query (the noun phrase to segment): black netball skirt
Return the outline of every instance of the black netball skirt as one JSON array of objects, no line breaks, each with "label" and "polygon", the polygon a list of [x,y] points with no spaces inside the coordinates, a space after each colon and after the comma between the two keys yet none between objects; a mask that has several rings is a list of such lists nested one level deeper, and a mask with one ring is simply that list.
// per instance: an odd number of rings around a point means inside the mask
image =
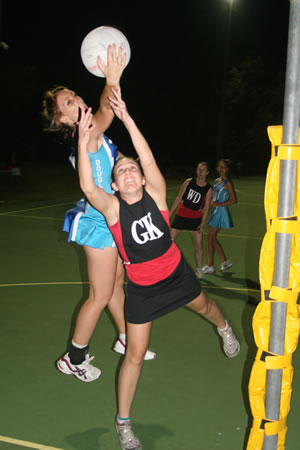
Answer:
[{"label": "black netball skirt", "polygon": [[175,215],[174,219],[171,225],[172,228],[180,230],[196,231],[200,225],[201,223],[201,218],[188,218]]},{"label": "black netball skirt", "polygon": [[139,324],[152,321],[175,310],[180,307],[185,305],[193,300],[201,294],[201,287],[197,278],[190,267],[182,256],[179,264],[173,273],[165,279],[155,284],[148,286],[142,286],[135,284],[128,280],[127,289],[127,296],[125,304],[125,314],[126,320],[130,323]]}]

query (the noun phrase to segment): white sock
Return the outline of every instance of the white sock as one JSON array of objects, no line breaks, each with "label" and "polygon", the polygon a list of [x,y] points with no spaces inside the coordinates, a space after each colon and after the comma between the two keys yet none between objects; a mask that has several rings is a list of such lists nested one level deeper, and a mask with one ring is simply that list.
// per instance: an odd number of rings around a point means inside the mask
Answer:
[{"label": "white sock", "polygon": [[120,333],[119,335],[119,339],[123,342],[126,343],[126,334],[124,333]]},{"label": "white sock", "polygon": [[76,343],[73,339],[72,341],[72,345],[77,348],[81,349],[86,347],[89,345],[87,344],[81,345]]},{"label": "white sock", "polygon": [[117,417],[117,421],[120,425],[121,424],[125,422],[127,422],[131,420],[130,416],[127,418],[120,418],[118,413]]},{"label": "white sock", "polygon": [[221,329],[220,327],[219,329],[220,331],[224,331],[228,328],[229,324],[228,324],[227,320],[225,320],[226,326],[225,327]]}]

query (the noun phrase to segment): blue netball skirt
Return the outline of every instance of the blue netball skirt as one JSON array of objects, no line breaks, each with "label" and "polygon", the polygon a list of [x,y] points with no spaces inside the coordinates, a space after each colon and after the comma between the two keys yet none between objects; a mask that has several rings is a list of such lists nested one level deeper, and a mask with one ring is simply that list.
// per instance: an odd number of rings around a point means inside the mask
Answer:
[{"label": "blue netball skirt", "polygon": [[215,207],[212,209],[210,217],[207,223],[210,226],[216,228],[232,228],[233,226],[233,222],[230,214],[227,207],[225,206],[221,206],[219,207]]},{"label": "blue netball skirt", "polygon": [[77,203],[75,208],[68,210],[65,215],[63,231],[68,232],[68,242],[73,241],[80,245],[85,245],[93,248],[104,249],[104,247],[111,247],[115,248],[116,246],[115,242],[104,217],[101,213],[95,214],[95,210],[93,214],[89,214],[88,206],[86,201],[83,199]]},{"label": "blue netball skirt", "polygon": [[201,287],[195,274],[182,256],[180,261],[176,269],[169,277],[159,282],[149,286],[143,286],[135,284],[128,280],[127,285],[127,293],[125,305],[125,317],[128,323],[139,324],[146,323],[165,315],[189,303],[198,297],[201,292]]}]

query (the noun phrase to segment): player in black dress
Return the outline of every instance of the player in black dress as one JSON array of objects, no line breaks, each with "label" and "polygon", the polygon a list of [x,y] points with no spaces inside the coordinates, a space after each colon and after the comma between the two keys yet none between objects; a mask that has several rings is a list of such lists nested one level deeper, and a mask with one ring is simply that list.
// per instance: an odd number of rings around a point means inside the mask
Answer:
[{"label": "player in black dress", "polygon": [[123,259],[128,278],[125,312],[127,327],[127,350],[120,371],[118,385],[118,413],[115,424],[119,437],[122,450],[139,450],[143,447],[131,428],[130,412],[148,344],[153,319],[160,317],[181,306],[185,305],[215,325],[223,341],[224,352],[230,359],[239,353],[240,345],[227,321],[214,301],[206,296],[202,290],[199,282],[177,246],[171,239],[169,213],[166,197],[166,183],[158,167],[148,144],[129,114],[119,91],[113,90],[115,98],[110,98],[110,104],[118,118],[122,121],[129,134],[140,161],[141,167],[134,158],[123,157],[118,160],[113,169],[113,181],[112,186],[116,194],[109,194],[94,183],[87,147],[91,130],[91,111],[83,112],[79,126],[78,162],[80,185],[88,199],[105,217]]},{"label": "player in black dress", "polygon": [[170,210],[170,217],[176,209],[177,210],[175,217],[171,225],[171,236],[174,241],[182,229],[185,230],[191,231],[194,239],[195,245],[196,274],[199,279],[201,279],[203,274],[202,269],[203,245],[203,234],[212,198],[212,187],[206,180],[209,172],[208,169],[208,164],[205,162],[200,162],[197,166],[196,174],[197,174],[196,178],[189,178],[184,181],[174,202]]}]

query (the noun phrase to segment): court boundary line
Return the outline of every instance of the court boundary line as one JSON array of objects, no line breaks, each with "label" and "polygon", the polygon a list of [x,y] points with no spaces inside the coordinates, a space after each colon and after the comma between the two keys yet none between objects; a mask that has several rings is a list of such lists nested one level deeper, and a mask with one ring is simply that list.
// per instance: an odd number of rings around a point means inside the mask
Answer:
[{"label": "court boundary line", "polygon": [[34,282],[14,283],[0,283],[0,288],[3,287],[18,287],[37,286],[48,286],[73,285],[84,285],[89,284],[89,281],[66,281],[64,282]]},{"label": "court boundary line", "polygon": [[[25,283],[27,282],[21,283],[0,283],[0,288],[3,287],[18,287],[41,286],[50,286],[73,285],[85,285],[89,284],[89,281],[63,281],[61,282],[33,282]],[[259,289],[245,288],[234,287],[222,286],[206,286],[204,283],[200,286],[204,289],[230,290],[232,291],[255,292],[261,292],[261,290]]]},{"label": "court boundary line", "polygon": [[[31,219],[51,220],[56,221],[64,221],[64,218],[43,217],[41,216],[33,216],[17,215],[14,213],[0,213],[0,215],[8,217],[13,217]],[[264,238],[262,237],[245,235],[245,236],[233,234],[227,234],[219,233],[219,236],[233,238],[248,239],[261,240]],[[188,230],[179,230],[182,232],[187,233],[191,232]],[[207,231],[203,233],[207,235]]]},{"label": "court boundary line", "polygon": [[38,444],[27,441],[20,440],[3,436],[0,435],[0,442],[5,442],[18,445],[20,446],[34,448],[40,450],[62,450],[64,449],[49,446],[41,445],[43,444]]},{"label": "court boundary line", "polygon": [[49,220],[58,221],[62,221],[65,219],[63,218],[46,217],[42,216],[32,216],[20,215],[13,213],[2,213],[0,214],[4,217],[13,217],[31,219],[36,219]]},{"label": "court boundary line", "polygon": [[42,209],[51,208],[60,206],[64,206],[72,204],[76,204],[76,201],[72,202],[57,204],[51,205],[38,207],[32,208],[23,209],[21,210],[9,211],[1,213],[0,214],[0,215],[4,215],[15,214],[15,213],[31,211]]}]

